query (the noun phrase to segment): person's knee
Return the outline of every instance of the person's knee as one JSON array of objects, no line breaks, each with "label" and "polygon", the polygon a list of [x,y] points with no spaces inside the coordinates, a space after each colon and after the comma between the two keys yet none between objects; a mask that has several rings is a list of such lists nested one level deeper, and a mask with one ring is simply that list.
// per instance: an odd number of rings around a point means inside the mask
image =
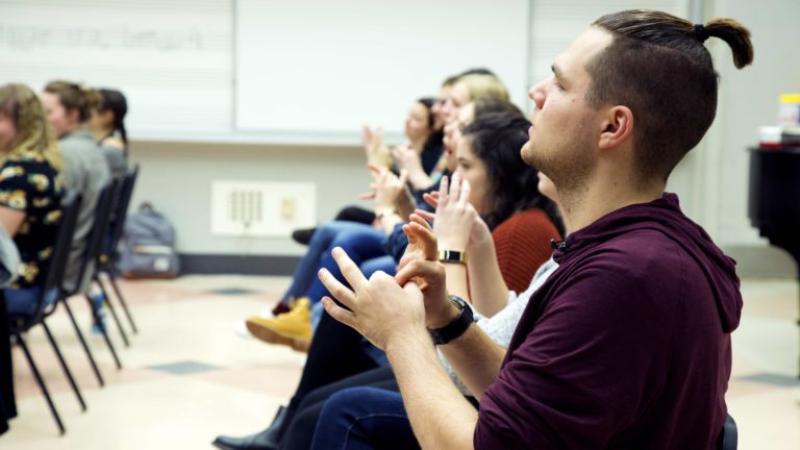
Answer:
[{"label": "person's knee", "polygon": [[368,278],[374,273],[378,271],[382,271],[390,275],[395,275],[396,271],[396,265],[393,258],[390,256],[385,256],[368,260],[361,264],[360,268],[365,277]]},{"label": "person's knee", "polygon": [[320,245],[325,245],[328,243],[332,242],[341,231],[342,227],[335,221],[333,222],[327,222],[318,226],[312,237],[310,244],[312,243]]},{"label": "person's knee", "polygon": [[334,414],[351,419],[363,412],[363,405],[362,401],[368,394],[364,391],[369,388],[359,387],[354,387],[341,390],[330,396],[324,404],[321,415],[329,415]]},{"label": "person's knee", "polygon": [[382,389],[371,387],[353,387],[341,390],[330,396],[325,403],[323,410],[323,414],[337,412],[341,416],[353,419],[368,414],[375,412],[376,410],[385,411],[387,404],[391,403],[394,397],[399,397],[399,393]]}]

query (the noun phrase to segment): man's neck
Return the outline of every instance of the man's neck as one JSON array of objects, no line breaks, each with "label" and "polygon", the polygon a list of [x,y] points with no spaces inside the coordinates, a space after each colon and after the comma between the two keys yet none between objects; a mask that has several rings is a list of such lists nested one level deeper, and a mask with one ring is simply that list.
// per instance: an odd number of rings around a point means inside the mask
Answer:
[{"label": "man's neck", "polygon": [[559,196],[565,223],[570,232],[581,230],[607,214],[627,206],[635,204],[647,203],[660,198],[663,194],[665,186],[659,183],[644,188],[632,189],[628,182],[610,177],[604,177],[609,181],[589,182],[574,189],[565,191],[559,188]]}]

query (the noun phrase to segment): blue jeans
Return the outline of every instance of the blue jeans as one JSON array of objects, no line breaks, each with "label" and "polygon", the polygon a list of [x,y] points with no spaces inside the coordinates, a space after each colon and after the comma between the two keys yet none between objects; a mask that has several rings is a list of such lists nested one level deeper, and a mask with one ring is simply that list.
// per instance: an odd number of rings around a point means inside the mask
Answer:
[{"label": "blue jeans", "polygon": [[312,450],[361,450],[378,448],[383,449],[410,449],[419,448],[403,405],[400,393],[393,391],[368,387],[358,387],[341,390],[326,401],[319,418],[311,446]]},{"label": "blue jeans", "polygon": [[[371,259],[364,262],[360,265],[360,269],[366,278],[368,278],[374,273],[378,271],[383,271],[390,275],[394,275],[396,270],[396,265],[393,258],[387,255],[380,257]],[[312,326],[315,331],[321,317],[323,309],[321,302],[313,304],[311,310]],[[385,357],[379,360],[383,361]],[[378,352],[383,353],[378,350]]]},{"label": "blue jeans", "polygon": [[324,254],[329,252],[334,241],[341,232],[348,230],[357,230],[372,229],[370,226],[359,223],[343,221],[332,221],[318,226],[312,237],[307,251],[298,264],[294,272],[292,283],[282,298],[282,301],[303,296],[306,292],[311,284],[317,277],[317,272],[320,266],[320,261]]},{"label": "blue jeans", "polygon": [[344,282],[343,276],[331,254],[331,250],[336,247],[341,247],[358,266],[366,261],[376,258],[387,256],[385,246],[387,238],[383,231],[367,225],[349,223],[358,227],[346,229],[340,230],[338,234],[330,243],[328,248],[323,252],[319,261],[319,266],[315,268],[313,280],[304,295],[308,297],[313,304],[320,301],[323,296],[330,294],[316,275],[318,269],[325,268],[337,279]]},{"label": "blue jeans", "polygon": [[[8,315],[22,315],[31,316],[37,313],[38,300],[42,293],[43,287],[39,286],[19,289],[11,288],[4,289],[4,294]],[[45,299],[45,306],[48,306],[56,300],[57,292],[54,288],[47,295]]]}]

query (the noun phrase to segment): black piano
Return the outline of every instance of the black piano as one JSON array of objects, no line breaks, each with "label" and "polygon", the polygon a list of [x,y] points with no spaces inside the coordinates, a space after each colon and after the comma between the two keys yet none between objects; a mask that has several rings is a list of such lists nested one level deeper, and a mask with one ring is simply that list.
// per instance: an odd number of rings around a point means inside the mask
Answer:
[{"label": "black piano", "polygon": [[771,245],[787,250],[797,263],[798,281],[800,281],[800,146],[791,148],[771,149],[754,148],[750,150],[749,196],[748,213],[752,225],[760,230],[760,235],[767,238]]}]

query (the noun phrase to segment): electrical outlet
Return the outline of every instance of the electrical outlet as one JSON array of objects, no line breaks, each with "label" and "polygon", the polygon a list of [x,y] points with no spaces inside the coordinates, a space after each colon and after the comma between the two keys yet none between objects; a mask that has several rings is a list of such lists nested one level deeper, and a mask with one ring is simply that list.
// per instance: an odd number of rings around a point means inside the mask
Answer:
[{"label": "electrical outlet", "polygon": [[289,236],[294,229],[314,226],[316,222],[316,184],[306,182],[273,182],[216,180],[212,182],[211,197],[211,222],[213,234],[225,236]]}]

